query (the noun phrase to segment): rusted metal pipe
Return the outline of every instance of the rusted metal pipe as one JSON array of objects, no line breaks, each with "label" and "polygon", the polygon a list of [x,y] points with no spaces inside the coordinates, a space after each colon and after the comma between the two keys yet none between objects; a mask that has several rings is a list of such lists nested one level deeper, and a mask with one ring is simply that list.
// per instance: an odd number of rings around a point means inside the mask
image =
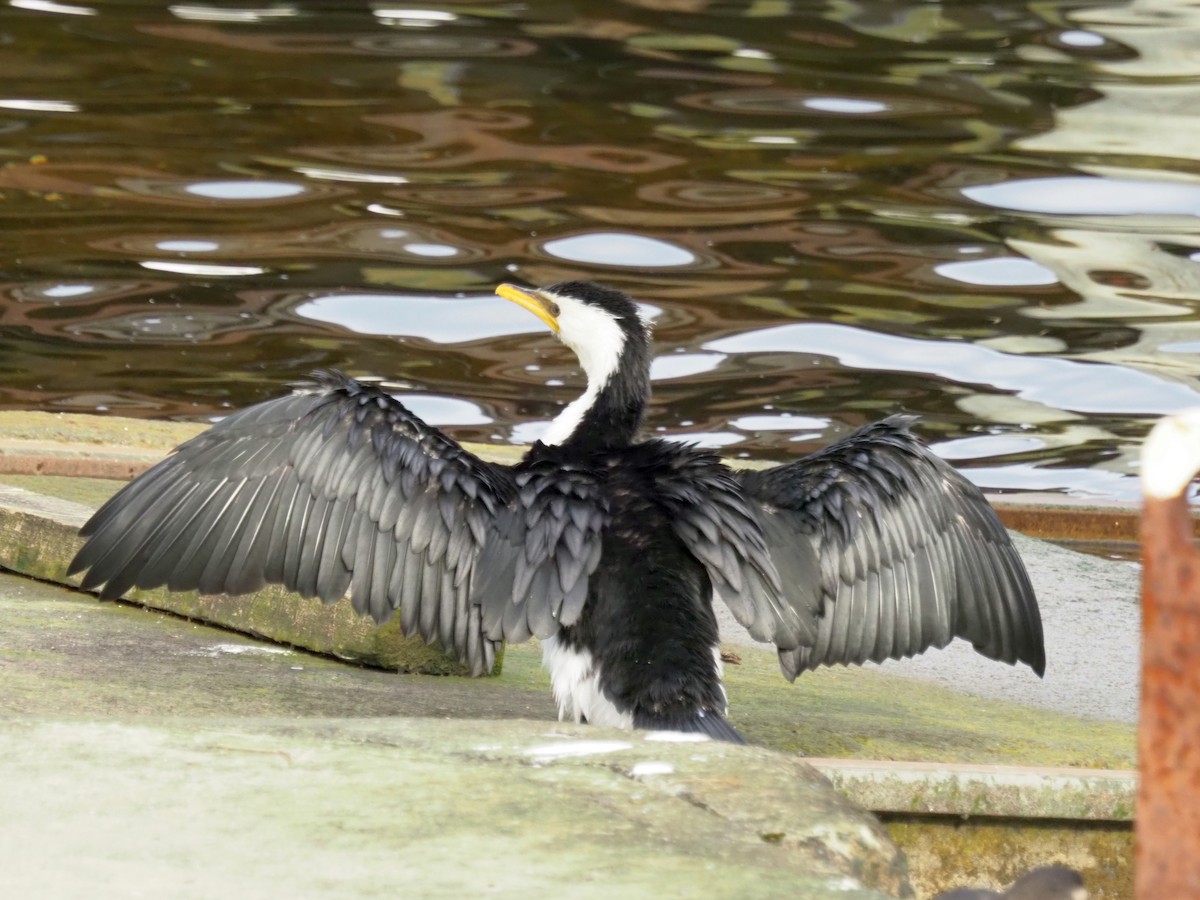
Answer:
[{"label": "rusted metal pipe", "polygon": [[1138,749],[1140,777],[1135,825],[1136,896],[1142,900],[1166,898],[1200,898],[1200,554],[1193,545],[1186,491],[1200,466],[1200,409],[1164,419],[1157,424],[1143,446],[1142,479],[1145,498],[1141,531],[1143,558],[1142,606],[1143,612],[1142,677]]}]

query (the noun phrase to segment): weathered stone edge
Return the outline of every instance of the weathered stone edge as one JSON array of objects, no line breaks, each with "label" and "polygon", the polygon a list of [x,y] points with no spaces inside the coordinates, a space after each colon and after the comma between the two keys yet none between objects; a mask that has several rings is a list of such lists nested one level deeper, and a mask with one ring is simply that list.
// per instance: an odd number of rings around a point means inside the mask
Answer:
[{"label": "weathered stone edge", "polygon": [[[286,644],[352,661],[402,672],[468,675],[469,669],[452,656],[416,637],[405,637],[401,632],[398,617],[381,626],[355,612],[347,601],[326,605],[315,599],[304,599],[277,586],[242,596],[201,596],[193,592],[169,592],[163,589],[130,591],[124,599],[150,607]],[[78,529],[94,511],[81,504],[41,495],[15,487],[0,484],[0,567],[43,580],[78,587],[81,579],[66,574],[68,564],[81,545]]]},{"label": "weathered stone edge", "polygon": [[860,806],[881,813],[1076,820],[1103,822],[1132,822],[1135,808],[1137,773],[1131,770],[1113,770],[847,760],[808,758],[807,762],[831,780],[836,788]]}]

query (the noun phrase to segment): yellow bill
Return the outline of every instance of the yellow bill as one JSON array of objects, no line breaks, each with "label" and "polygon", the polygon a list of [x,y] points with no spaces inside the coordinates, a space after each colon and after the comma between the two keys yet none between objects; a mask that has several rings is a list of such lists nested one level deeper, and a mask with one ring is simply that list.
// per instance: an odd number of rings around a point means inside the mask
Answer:
[{"label": "yellow bill", "polygon": [[511,284],[504,283],[495,288],[495,293],[503,298],[515,303],[535,315],[544,322],[555,332],[559,332],[559,325],[557,321],[558,306],[535,291],[531,292],[517,287]]}]

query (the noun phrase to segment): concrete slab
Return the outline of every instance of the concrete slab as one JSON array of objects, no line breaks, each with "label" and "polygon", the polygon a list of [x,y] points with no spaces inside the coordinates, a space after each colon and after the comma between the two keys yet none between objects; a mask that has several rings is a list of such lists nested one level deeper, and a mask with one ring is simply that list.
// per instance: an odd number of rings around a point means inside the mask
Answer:
[{"label": "concrete slab", "polygon": [[10,897],[269,897],[658,896],[868,898],[909,895],[902,858],[878,823],[853,809],[804,763],[763,750],[655,742],[650,736],[581,735],[578,728],[420,719],[312,720],[297,722],[246,720],[232,724],[25,721],[7,724],[0,735],[6,789],[0,835],[0,865]]},{"label": "concrete slab", "polygon": [[[394,891],[383,858],[426,854],[427,846],[404,830],[412,821],[441,823],[446,813],[426,814],[432,800],[420,785],[396,782],[387,753],[356,757],[360,744],[390,746],[403,734],[424,735],[429,722],[462,724],[433,755],[470,756],[506,733],[509,751],[538,746],[557,735],[640,744],[644,736],[558,726],[536,645],[511,647],[503,674],[491,679],[405,675],[354,666],[137,606],[111,603],[27,579],[0,576],[0,806],[0,871],[36,886],[38,873],[51,873],[40,896],[74,896],[89,879],[102,898],[177,881],[177,896],[198,896],[279,878],[299,896],[325,896],[336,855],[311,847],[321,823],[309,821],[293,867],[316,887],[301,888],[242,851],[245,833],[283,860],[293,838],[278,832],[311,807],[333,810],[325,824],[330,834],[363,834],[369,820],[380,835],[358,838],[341,858],[345,883],[370,895],[359,871]],[[1000,776],[993,763],[1129,765],[1133,759],[1130,728],[975,698],[865,670],[824,671],[791,687],[780,678],[772,653],[738,647],[741,660],[726,667],[735,723],[752,742],[786,750],[769,757],[754,749],[739,766],[755,768],[802,753],[862,758],[814,761],[852,797],[881,808],[954,814],[960,847],[964,809],[980,820],[1007,822],[1007,843],[989,836],[986,854],[994,867],[1012,860],[1069,860],[1096,878],[1127,880],[1130,837],[1120,806],[1130,807],[1133,789],[1130,773],[1054,773],[1068,788],[1026,768]],[[1125,829],[1068,840],[1059,818],[1051,818],[1059,848],[1049,857],[1045,829],[1036,829],[1032,847],[1010,823],[1017,807],[1024,815],[1060,817],[1070,810]],[[929,852],[922,831],[902,834],[924,862],[916,880],[926,894],[957,881],[963,859],[980,855],[979,848],[948,859]],[[557,834],[561,824],[543,815],[538,804],[495,812],[487,799],[480,813],[518,833]],[[739,781],[738,815],[752,817],[796,789]],[[306,767],[301,788],[282,774],[262,775],[263,758],[302,758],[334,774],[312,787]],[[610,875],[612,847],[587,864],[582,897],[597,883],[650,892]],[[540,879],[521,883],[542,891],[567,871],[558,857],[533,866]],[[654,832],[670,859],[655,871],[677,883],[679,849]],[[1083,785],[1089,778],[1120,786],[1102,807]],[[754,895],[760,882],[750,877],[745,894],[713,875],[714,895]],[[463,885],[434,879],[415,896],[447,896]],[[629,757],[629,771],[661,771],[662,756]],[[345,772],[354,786],[373,779],[377,793],[356,787],[339,800],[336,772]],[[533,853],[519,845],[484,843],[483,856],[502,869],[490,852]],[[891,758],[939,760],[919,771],[878,762]],[[219,858],[203,871],[185,851],[190,846]],[[397,753],[394,765],[428,770],[431,762]],[[489,789],[505,794],[509,776],[492,772]],[[475,790],[481,776],[454,774],[452,782]],[[644,854],[629,852],[629,864],[655,868]],[[703,783],[723,784],[728,775],[705,771]],[[586,802],[612,809],[618,801],[606,795]],[[795,881],[819,897],[825,884]],[[604,783],[637,787],[628,775]],[[227,849],[235,823],[243,842]],[[767,843],[787,830],[769,824]],[[706,858],[695,870],[711,873],[716,863]],[[515,883],[502,880],[494,891],[506,894]],[[684,878],[696,896],[714,896]],[[510,755],[504,766],[529,763]],[[215,766],[220,774],[189,775]],[[768,880],[761,894],[781,889]],[[288,790],[302,798],[276,799]]]},{"label": "concrete slab", "polygon": [[[0,575],[0,715],[69,718],[99,716],[421,716],[451,718],[530,718],[553,721],[557,715],[536,642],[508,647],[505,670],[496,679],[403,676],[264,641],[150,609],[96,601],[92,596],[25,579]],[[790,753],[826,758],[895,759],[944,763],[1129,768],[1133,765],[1134,733],[1128,725],[1079,718],[997,701],[990,701],[862,668],[815,671],[789,686],[780,675],[774,654],[754,648],[729,646],[740,661],[725,664],[732,721],[751,742]]]},{"label": "concrete slab", "polygon": [[[124,596],[141,604],[349,660],[401,671],[431,674],[466,674],[470,669],[438,646],[426,644],[419,636],[405,636],[398,616],[381,625],[356,613],[348,603],[324,604],[317,598],[302,598],[278,586],[270,586],[251,594],[236,596],[133,589]],[[19,573],[78,586],[80,578],[65,575],[69,564],[82,542],[77,533],[95,508],[72,500],[47,496],[0,482],[0,565]],[[76,479],[59,479],[60,487],[76,484]],[[502,664],[502,652],[497,654],[497,670]],[[119,482],[103,482],[114,489]]]},{"label": "concrete slab", "polygon": [[[1076,716],[1137,724],[1140,639],[1139,564],[1123,560],[1102,559],[1013,533],[1014,540],[1031,576],[1043,618],[1047,660],[1046,676],[1039,678],[1025,666],[1010,667],[984,659],[963,641],[956,641],[944,649],[910,659],[868,666],[905,678],[935,683],[959,692],[1054,710]],[[746,645],[755,643],[723,606],[718,608],[723,640]]]},{"label": "concrete slab", "polygon": [[527,701],[534,715],[550,712],[546,694],[537,708],[524,688],[487,680],[398,676],[300,653],[136,607],[100,603],[45,584],[0,577],[0,801],[0,871],[6,895],[47,897],[378,896],[450,897],[528,893],[580,897],[626,895],[876,897],[911,896],[902,856],[876,820],[852,806],[804,761],[769,750],[518,719]]}]

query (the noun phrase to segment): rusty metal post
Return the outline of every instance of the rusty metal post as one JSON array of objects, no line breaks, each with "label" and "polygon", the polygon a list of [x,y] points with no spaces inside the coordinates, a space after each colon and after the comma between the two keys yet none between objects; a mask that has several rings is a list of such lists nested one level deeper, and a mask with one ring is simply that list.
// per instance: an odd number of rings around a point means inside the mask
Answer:
[{"label": "rusty metal post", "polygon": [[1135,829],[1136,896],[1141,900],[1200,898],[1200,555],[1192,544],[1192,522],[1184,495],[1158,499],[1147,494],[1142,521],[1143,577],[1142,590],[1143,624],[1141,705],[1138,745],[1140,779]]}]

